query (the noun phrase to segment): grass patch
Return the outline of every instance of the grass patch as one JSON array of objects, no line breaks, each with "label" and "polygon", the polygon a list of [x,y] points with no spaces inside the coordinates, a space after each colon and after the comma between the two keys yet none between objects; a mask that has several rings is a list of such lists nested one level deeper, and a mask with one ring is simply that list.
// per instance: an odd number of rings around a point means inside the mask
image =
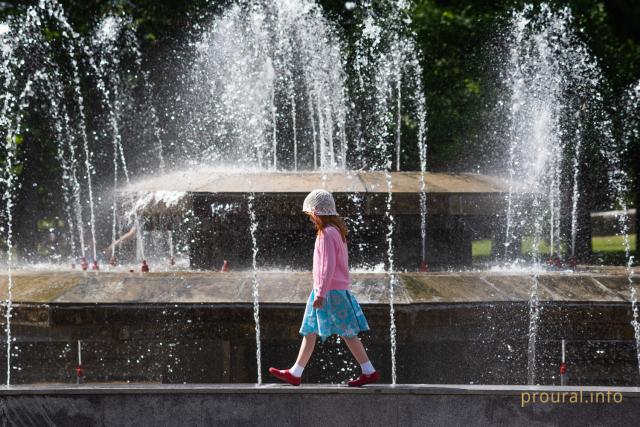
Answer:
[{"label": "grass patch", "polygon": [[491,255],[492,240],[488,239],[478,240],[472,242],[472,257],[487,257]]},{"label": "grass patch", "polygon": [[[596,236],[592,238],[592,250],[596,263],[609,264],[624,264],[625,260],[625,251],[624,240],[622,236],[612,235],[614,236]],[[489,239],[477,240],[472,242],[472,256],[477,261],[490,259],[491,253],[492,241]],[[531,251],[533,244],[533,240],[530,236],[526,236],[523,240],[522,249],[522,254],[527,255]],[[549,254],[549,245],[547,241],[542,241],[539,246],[540,254]],[[630,245],[632,253],[634,253],[636,242],[636,235],[634,234],[629,236]]]},{"label": "grass patch", "polygon": [[[592,238],[592,247],[594,252],[624,252],[625,250],[624,241],[623,236],[619,236],[596,236]],[[636,234],[629,236],[631,250],[633,251],[635,249],[636,241]]]}]

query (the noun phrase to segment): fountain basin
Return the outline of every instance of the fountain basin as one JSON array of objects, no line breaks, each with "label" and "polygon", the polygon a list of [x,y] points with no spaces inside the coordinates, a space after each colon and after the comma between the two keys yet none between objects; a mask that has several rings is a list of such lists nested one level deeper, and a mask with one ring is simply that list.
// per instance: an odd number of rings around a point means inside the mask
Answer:
[{"label": "fountain basin", "polygon": [[[120,189],[117,194],[123,204],[143,218],[146,229],[177,229],[188,214],[193,214],[195,221],[190,222],[190,264],[195,269],[218,269],[225,260],[238,267],[250,267],[252,259],[248,198],[251,194],[258,226],[258,265],[266,267],[307,269],[311,258],[312,243],[309,238],[313,236],[308,220],[301,211],[302,202],[307,193],[316,188],[325,188],[334,194],[339,213],[351,219],[350,256],[353,265],[372,266],[389,263],[386,254],[389,215],[394,217],[393,242],[402,242],[402,249],[393,253],[394,267],[416,271],[424,260],[432,269],[455,268],[471,265],[471,244],[473,239],[494,238],[496,248],[501,247],[504,216],[509,185],[499,178],[476,174],[424,173],[424,188],[428,209],[421,213],[422,174],[418,172],[351,171],[347,172],[224,172],[215,169],[201,168],[147,179]],[[426,220],[425,259],[422,258],[422,240],[421,223],[423,213]],[[512,185],[511,190],[518,193],[526,193],[524,187]]]},{"label": "fountain basin", "polygon": [[[57,382],[75,383],[78,339],[81,343],[86,382],[240,383],[255,382],[256,363],[251,274],[247,272],[216,273],[212,272],[121,273],[41,272],[18,271],[15,276],[12,331],[14,338],[13,383]],[[400,273],[395,296],[397,335],[398,382],[500,384],[526,384],[527,373],[528,291],[533,275],[520,272],[469,272],[465,273]],[[542,310],[538,336],[537,377],[542,384],[559,384],[560,340],[567,340],[568,383],[584,385],[636,385],[639,381],[628,294],[628,282],[623,270],[609,269],[598,271],[539,273],[539,287]],[[262,367],[279,366],[295,359],[300,339],[298,331],[310,285],[310,273],[291,272],[259,272]],[[384,382],[390,382],[388,275],[381,273],[354,273],[352,289],[362,304],[372,330],[363,337],[372,359],[382,372]],[[353,359],[338,355],[347,349],[334,339],[319,344],[305,375],[307,382],[338,383],[348,379],[358,367]],[[6,291],[6,276],[0,276],[0,295]]]}]

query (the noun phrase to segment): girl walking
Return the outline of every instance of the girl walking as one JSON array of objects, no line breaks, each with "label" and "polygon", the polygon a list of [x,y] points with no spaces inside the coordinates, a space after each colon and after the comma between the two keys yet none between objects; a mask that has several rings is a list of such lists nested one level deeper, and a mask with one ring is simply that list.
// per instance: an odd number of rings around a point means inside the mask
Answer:
[{"label": "girl walking", "polygon": [[374,369],[358,336],[358,332],[370,330],[367,321],[356,299],[349,291],[350,279],[348,265],[348,255],[346,237],[348,232],[345,223],[336,211],[335,202],[331,194],[324,190],[314,190],[304,199],[303,210],[315,225],[317,230],[313,261],[313,287],[307,303],[300,333],[303,337],[297,360],[291,368],[286,370],[268,369],[271,375],[294,386],[300,385],[302,373],[313,352],[318,334],[323,341],[334,333],[342,337],[353,355],[360,365],[363,373],[356,379],[349,381],[348,386],[357,387],[379,380],[379,373]]}]

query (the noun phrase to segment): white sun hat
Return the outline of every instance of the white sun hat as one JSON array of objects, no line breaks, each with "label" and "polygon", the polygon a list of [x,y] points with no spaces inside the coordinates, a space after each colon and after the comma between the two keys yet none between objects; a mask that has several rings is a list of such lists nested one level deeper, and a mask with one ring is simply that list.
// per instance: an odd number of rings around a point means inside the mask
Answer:
[{"label": "white sun hat", "polygon": [[310,192],[306,197],[303,203],[303,211],[309,213],[313,213],[319,216],[323,216],[338,215],[336,208],[334,199],[331,193],[325,190],[317,189]]}]

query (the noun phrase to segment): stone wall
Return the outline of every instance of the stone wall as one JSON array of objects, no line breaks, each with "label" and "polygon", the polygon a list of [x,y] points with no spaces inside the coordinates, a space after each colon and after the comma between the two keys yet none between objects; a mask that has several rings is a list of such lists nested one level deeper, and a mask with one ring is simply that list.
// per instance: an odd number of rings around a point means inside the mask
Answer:
[{"label": "stone wall", "polygon": [[[249,304],[142,304],[64,305],[54,304],[46,306],[17,305],[12,331],[14,338],[12,383],[71,382],[76,382],[77,340],[81,340],[86,382],[243,383],[257,382],[253,309]],[[418,304],[396,306],[398,382],[444,384],[525,384],[527,376],[528,304],[520,302],[494,303]],[[579,304],[545,303],[537,343],[537,377],[540,384],[559,384],[560,339],[567,339],[568,383],[584,385],[637,385],[639,380],[632,329],[629,324],[630,311],[628,304]],[[269,366],[288,367],[295,361],[300,340],[298,332],[304,308],[299,304],[263,304],[260,311],[262,347],[262,374],[265,381],[272,382],[266,371]],[[341,383],[357,374],[357,366],[345,345],[334,338],[318,344],[316,353],[305,372],[304,381],[312,383]],[[390,382],[389,306],[373,304],[363,306],[372,330],[362,336],[373,362],[381,371],[384,382]]]}]

